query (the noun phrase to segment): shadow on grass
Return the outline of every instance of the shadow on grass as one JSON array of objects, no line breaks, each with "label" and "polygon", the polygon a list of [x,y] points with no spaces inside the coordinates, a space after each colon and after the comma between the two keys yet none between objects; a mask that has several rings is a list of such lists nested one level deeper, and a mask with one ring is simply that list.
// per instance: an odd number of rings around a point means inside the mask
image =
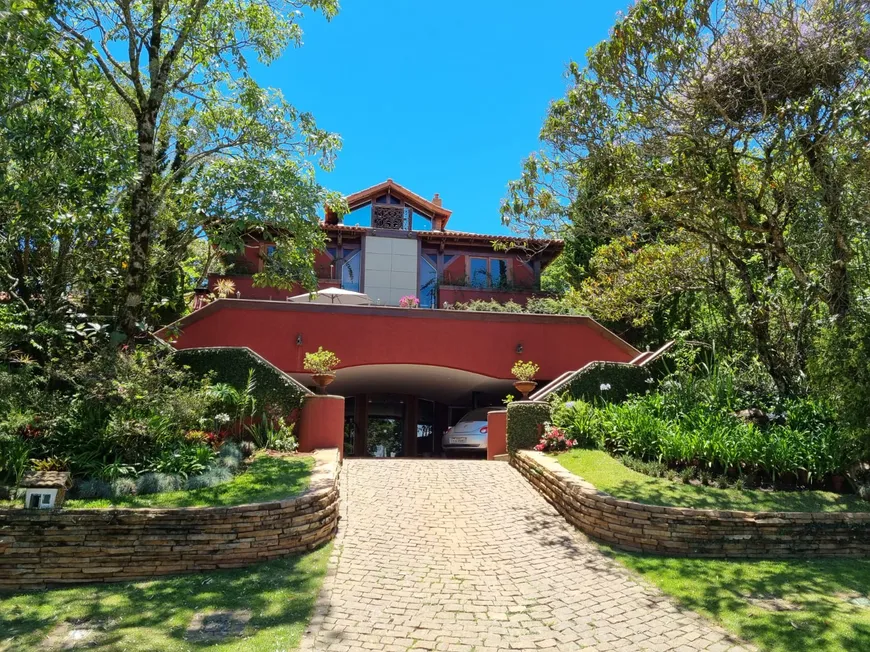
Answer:
[{"label": "shadow on grass", "polygon": [[[817,651],[870,651],[870,608],[858,606],[849,600],[867,595],[870,590],[870,560],[819,560],[743,561],[666,558],[607,550],[609,554],[647,578],[688,608],[711,616],[735,634],[752,641],[765,649],[780,651],[812,650]],[[791,606],[778,611],[776,598]]]},{"label": "shadow on grass", "polygon": [[[5,594],[0,601],[0,631],[11,649],[38,649],[48,634],[59,624],[70,621],[84,628],[88,623],[101,625],[105,631],[89,649],[111,650],[130,649],[164,650],[181,648],[192,649],[274,650],[295,647],[308,621],[325,572],[330,546],[325,546],[313,552],[256,565],[247,568],[169,577],[145,582],[122,583],[50,590],[37,593]],[[242,638],[229,638],[222,644],[190,642],[185,639],[185,633],[195,613],[249,609],[253,613]],[[0,649],[4,649],[4,641],[0,638]]]}]

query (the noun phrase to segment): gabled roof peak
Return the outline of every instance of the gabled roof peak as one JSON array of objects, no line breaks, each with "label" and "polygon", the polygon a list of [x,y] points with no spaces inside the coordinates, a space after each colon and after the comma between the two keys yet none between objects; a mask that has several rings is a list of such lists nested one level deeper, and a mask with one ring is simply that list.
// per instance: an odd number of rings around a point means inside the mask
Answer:
[{"label": "gabled roof peak", "polygon": [[[437,192],[432,201],[428,200],[397,183],[389,177],[387,180],[347,196],[346,200],[350,210],[354,209],[371,202],[386,193],[392,195],[407,204],[434,218],[433,222],[438,223],[438,230],[444,229],[452,212],[441,205],[441,199]],[[326,217],[326,223],[337,223],[337,217],[332,212],[327,210]]]}]

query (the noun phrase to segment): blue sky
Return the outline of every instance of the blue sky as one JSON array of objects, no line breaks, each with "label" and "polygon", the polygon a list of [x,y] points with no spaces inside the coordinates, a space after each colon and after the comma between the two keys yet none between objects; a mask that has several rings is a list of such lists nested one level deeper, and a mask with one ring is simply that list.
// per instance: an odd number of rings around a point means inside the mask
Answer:
[{"label": "blue sky", "polygon": [[523,159],[537,148],[537,136],[550,101],[563,95],[566,88],[565,69],[571,59],[583,61],[587,49],[606,38],[618,11],[626,8],[627,0],[539,0],[530,4],[489,0],[343,0],[340,15],[330,23],[310,13],[303,19],[304,47],[290,50],[268,68],[258,68],[253,72],[260,84],[280,88],[287,99],[300,109],[312,112],[321,127],[340,133],[345,142],[334,172],[318,174],[323,185],[347,194],[390,178],[427,198],[439,192],[446,207],[453,210],[449,228],[484,233],[503,233],[498,210],[509,180],[518,177]]}]

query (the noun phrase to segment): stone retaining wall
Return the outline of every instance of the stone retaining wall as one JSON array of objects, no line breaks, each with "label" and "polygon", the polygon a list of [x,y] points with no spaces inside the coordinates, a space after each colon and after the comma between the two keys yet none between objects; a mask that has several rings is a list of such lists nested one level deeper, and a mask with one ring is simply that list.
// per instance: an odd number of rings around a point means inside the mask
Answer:
[{"label": "stone retaining wall", "polygon": [[106,509],[71,509],[44,511],[17,509],[0,510],[0,590],[38,589],[51,586],[90,582],[108,582],[151,578],[163,575],[243,566],[312,549],[331,539],[337,526],[340,464],[337,449],[315,452],[315,464],[308,489],[301,495],[285,500],[226,507],[151,509],[120,508]]},{"label": "stone retaining wall", "polygon": [[777,557],[870,556],[870,513],[751,512],[710,510],[647,505],[612,497],[565,469],[553,458],[538,452],[523,450],[511,458],[511,463],[568,521],[591,537],[624,550],[679,556],[720,557]]}]

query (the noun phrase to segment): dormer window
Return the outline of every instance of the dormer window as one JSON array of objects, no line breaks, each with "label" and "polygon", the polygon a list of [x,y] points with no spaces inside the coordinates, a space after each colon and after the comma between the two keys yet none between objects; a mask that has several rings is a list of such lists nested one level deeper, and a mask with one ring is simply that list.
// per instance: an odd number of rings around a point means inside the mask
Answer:
[{"label": "dormer window", "polygon": [[[345,223],[352,225],[369,226],[374,229],[381,229],[403,231],[444,231],[451,212],[442,206],[440,197],[436,194],[432,201],[426,199],[389,180],[385,182],[348,196],[347,201],[349,212],[344,219]],[[327,208],[325,218],[326,224],[338,224],[341,218]]]}]

